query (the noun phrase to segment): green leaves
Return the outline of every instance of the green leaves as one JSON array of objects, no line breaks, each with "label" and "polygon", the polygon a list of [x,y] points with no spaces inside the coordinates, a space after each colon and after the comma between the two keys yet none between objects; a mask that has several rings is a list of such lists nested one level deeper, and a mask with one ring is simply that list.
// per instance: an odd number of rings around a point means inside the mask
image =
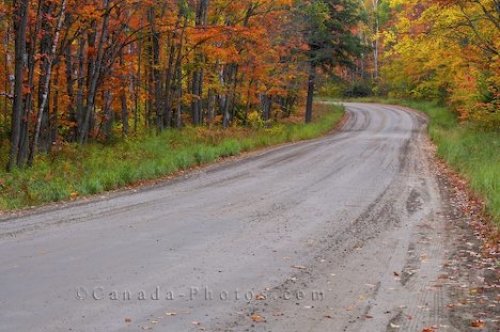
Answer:
[{"label": "green leaves", "polygon": [[305,2],[299,9],[299,14],[302,21],[304,32],[304,38],[309,47],[307,52],[308,60],[316,65],[326,68],[339,65],[344,66],[351,65],[355,57],[359,56],[363,47],[360,39],[356,32],[356,30],[363,18],[362,11],[359,2],[348,0],[320,0],[322,1]]}]

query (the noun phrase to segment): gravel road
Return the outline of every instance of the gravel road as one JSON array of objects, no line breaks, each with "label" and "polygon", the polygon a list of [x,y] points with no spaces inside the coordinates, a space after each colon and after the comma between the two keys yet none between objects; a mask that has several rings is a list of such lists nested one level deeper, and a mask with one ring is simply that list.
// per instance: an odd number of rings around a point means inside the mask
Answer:
[{"label": "gravel road", "polygon": [[0,225],[0,331],[6,331],[323,331],[421,331],[429,325],[446,332],[453,330],[444,313],[446,294],[440,284],[440,275],[446,254],[443,218],[444,205],[433,168],[432,151],[425,134],[426,120],[419,114],[393,106],[347,103],[348,119],[338,133],[316,140],[286,145],[258,152],[235,161],[227,161],[198,170],[184,177],[159,186],[119,194],[89,203],[70,204],[4,220]]}]

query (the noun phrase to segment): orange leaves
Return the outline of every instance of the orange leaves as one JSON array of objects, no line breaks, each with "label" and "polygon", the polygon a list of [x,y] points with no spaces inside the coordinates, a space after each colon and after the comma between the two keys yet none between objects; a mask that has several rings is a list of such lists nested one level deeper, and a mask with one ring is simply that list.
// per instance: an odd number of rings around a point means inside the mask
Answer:
[{"label": "orange leaves", "polygon": [[[23,73],[24,95],[33,94],[30,116],[35,116],[40,103],[36,95],[45,80],[47,55],[51,53],[52,73],[47,84],[47,110],[51,123],[43,126],[42,131],[53,130],[60,140],[86,142],[89,138],[109,139],[122,128],[124,134],[134,123],[134,130],[140,131],[155,125],[163,128],[182,125],[182,120],[187,119],[194,106],[199,105],[205,122],[215,122],[229,107],[231,122],[245,123],[247,115],[253,112],[259,117],[262,113],[262,95],[270,99],[272,112],[291,112],[303,96],[304,82],[302,55],[307,48],[292,8],[297,2],[290,0],[213,0],[202,10],[199,1],[121,0],[67,0],[66,18],[62,23],[60,38],[52,50],[48,49],[46,37],[53,37],[62,2],[51,1],[54,5],[44,9],[43,15],[38,15],[36,3],[31,1],[28,13],[30,29],[26,33],[28,59]],[[6,91],[10,86],[9,76],[14,72],[14,39],[3,38],[13,33],[12,28],[4,26],[0,31],[0,40],[7,40],[0,55],[0,76]],[[0,7],[0,13],[7,15],[10,7],[3,3]],[[36,29],[43,17],[48,24]]]},{"label": "orange leaves", "polygon": [[257,323],[261,323],[265,322],[265,318],[258,314],[254,313],[255,314],[252,314],[250,318],[251,318],[251,320]]},{"label": "orange leaves", "polygon": [[96,55],[97,51],[95,47],[91,46],[90,45],[87,49],[87,57],[94,57]]},{"label": "orange leaves", "polygon": [[484,321],[480,320],[476,320],[472,322],[471,323],[471,327],[476,328],[484,328],[486,324],[485,323]]},{"label": "orange leaves", "polygon": [[101,11],[98,10],[94,4],[87,4],[83,3],[77,7],[78,11],[78,14],[82,16],[81,17],[86,19],[89,20],[95,20],[99,19],[102,14]]}]

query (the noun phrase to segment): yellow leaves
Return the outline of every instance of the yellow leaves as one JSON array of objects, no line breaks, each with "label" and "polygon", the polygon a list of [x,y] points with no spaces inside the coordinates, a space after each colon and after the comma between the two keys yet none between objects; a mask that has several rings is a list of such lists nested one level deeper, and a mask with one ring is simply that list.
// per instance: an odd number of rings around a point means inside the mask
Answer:
[{"label": "yellow leaves", "polygon": [[[489,108],[499,97],[493,97],[493,101],[487,101],[485,105],[479,103],[491,86],[498,86],[498,82],[488,77],[499,77],[500,71],[497,57],[500,42],[497,37],[498,31],[493,22],[484,15],[481,5],[490,8],[492,1],[462,2],[459,6],[455,0],[427,1],[420,1],[410,0],[403,6],[402,1],[391,1],[392,8],[397,8],[391,28],[383,33],[385,43],[389,46],[383,57],[386,64],[383,69],[385,77],[393,88],[413,97],[418,97],[447,99],[455,105],[464,119],[472,116],[484,107]],[[489,94],[494,96],[494,92]]]},{"label": "yellow leaves", "polygon": [[406,4],[409,2],[406,0],[390,0],[388,1],[391,8],[398,8],[396,7],[401,6]]}]

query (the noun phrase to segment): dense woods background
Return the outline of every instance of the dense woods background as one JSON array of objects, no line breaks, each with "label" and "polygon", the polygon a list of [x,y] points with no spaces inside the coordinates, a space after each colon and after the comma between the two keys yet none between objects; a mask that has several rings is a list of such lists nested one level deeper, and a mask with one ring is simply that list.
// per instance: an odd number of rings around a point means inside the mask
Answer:
[{"label": "dense woods background", "polygon": [[55,150],[66,144],[84,144],[95,141],[110,142],[152,131],[158,132],[185,126],[209,126],[213,127],[250,126],[278,121],[298,112],[305,106],[305,121],[311,121],[314,90],[319,82],[322,93],[344,96],[386,95],[434,99],[450,103],[463,120],[471,120],[485,127],[497,128],[499,124],[500,61],[498,52],[500,3],[496,0],[407,0],[305,0],[146,0],[17,0],[0,2],[0,131],[2,160],[11,169],[32,164],[37,155]]},{"label": "dense woods background", "polygon": [[238,1],[216,0],[182,0],[144,1],[116,0],[82,1],[20,0],[2,3],[2,69],[0,79],[2,87],[2,135],[10,138],[9,168],[31,164],[38,151],[50,151],[53,146],[66,142],[112,141],[118,137],[153,129],[159,132],[171,128],[186,125],[247,125],[251,119],[267,121],[289,116],[303,99],[307,76],[311,78],[309,91],[312,97],[315,68],[320,66],[333,68],[342,61],[347,65],[361,43],[353,33],[362,12],[353,2],[344,0],[307,2],[283,0],[248,0]]}]

